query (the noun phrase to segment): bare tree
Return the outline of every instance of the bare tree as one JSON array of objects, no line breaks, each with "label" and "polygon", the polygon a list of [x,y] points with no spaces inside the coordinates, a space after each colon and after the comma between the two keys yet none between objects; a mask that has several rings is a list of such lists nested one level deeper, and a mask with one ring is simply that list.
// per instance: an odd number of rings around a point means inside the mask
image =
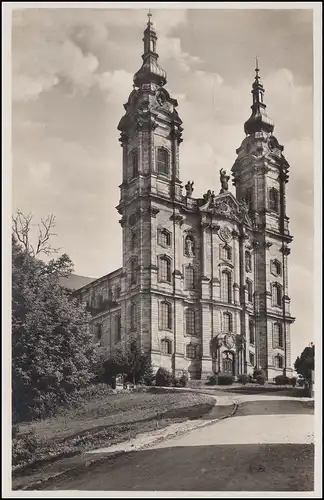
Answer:
[{"label": "bare tree", "polygon": [[[18,208],[16,214],[12,219],[13,223],[12,228],[13,234],[19,243],[23,246],[24,250],[34,257],[38,256],[41,254],[50,255],[54,253],[58,253],[59,248],[53,248],[49,241],[52,236],[58,235],[52,231],[56,223],[54,214],[49,215],[44,219],[42,218],[39,224],[33,224],[33,215],[29,213],[26,217]],[[37,227],[37,235],[35,245],[30,242],[31,232],[34,227]]]}]

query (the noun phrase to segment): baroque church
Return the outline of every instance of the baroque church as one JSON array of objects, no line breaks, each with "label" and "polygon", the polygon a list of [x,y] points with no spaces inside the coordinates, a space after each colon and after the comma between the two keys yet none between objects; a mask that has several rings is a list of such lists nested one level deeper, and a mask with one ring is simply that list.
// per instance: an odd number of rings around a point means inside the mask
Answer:
[{"label": "baroque church", "polygon": [[135,75],[133,88],[124,107],[125,113],[118,125],[122,150],[122,180],[118,210],[122,232],[122,268],[86,284],[74,277],[74,294],[85,303],[92,316],[91,325],[95,339],[105,347],[109,356],[116,345],[125,344],[135,336],[143,349],[149,350],[154,368],[164,367],[177,376],[186,371],[192,379],[204,378],[214,372],[228,372],[236,376],[242,373],[252,374],[254,367],[263,368],[269,380],[282,373],[291,373],[291,325],[294,320],[290,313],[287,266],[292,238],[289,231],[289,218],[286,214],[286,188],[289,166],[283,154],[283,148],[273,134],[274,124],[267,114],[264,99],[264,88],[259,75],[258,64],[252,88],[252,113],[244,125],[245,137],[236,151],[237,157],[231,169],[236,196],[227,190],[230,177],[224,169],[220,171],[220,193],[209,190],[200,198],[193,197],[194,183],[190,181],[183,186],[180,173],[179,160],[183,128],[176,101],[166,89],[166,72],[158,65],[157,34],[149,17],[143,40],[144,44],[143,63]]}]

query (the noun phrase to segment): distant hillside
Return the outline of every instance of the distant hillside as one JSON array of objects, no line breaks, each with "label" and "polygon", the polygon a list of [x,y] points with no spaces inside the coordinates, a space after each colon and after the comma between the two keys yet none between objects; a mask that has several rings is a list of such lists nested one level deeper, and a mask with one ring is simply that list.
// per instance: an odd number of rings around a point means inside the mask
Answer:
[{"label": "distant hillside", "polygon": [[77,290],[90,283],[96,280],[98,278],[93,278],[81,276],[75,274],[71,274],[70,276],[66,278],[64,277],[60,278],[60,282],[61,286],[67,289],[72,291]]}]

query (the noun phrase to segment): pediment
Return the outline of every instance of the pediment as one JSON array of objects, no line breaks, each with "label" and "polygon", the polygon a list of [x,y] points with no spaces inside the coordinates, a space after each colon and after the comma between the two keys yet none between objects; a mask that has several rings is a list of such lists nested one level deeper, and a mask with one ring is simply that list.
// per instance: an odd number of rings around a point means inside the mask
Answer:
[{"label": "pediment", "polygon": [[217,215],[240,223],[243,223],[249,226],[252,226],[250,218],[249,218],[247,206],[243,203],[239,203],[235,196],[231,192],[227,192],[215,195],[213,191],[209,190],[203,197],[199,209],[202,212],[207,212],[213,215]]}]

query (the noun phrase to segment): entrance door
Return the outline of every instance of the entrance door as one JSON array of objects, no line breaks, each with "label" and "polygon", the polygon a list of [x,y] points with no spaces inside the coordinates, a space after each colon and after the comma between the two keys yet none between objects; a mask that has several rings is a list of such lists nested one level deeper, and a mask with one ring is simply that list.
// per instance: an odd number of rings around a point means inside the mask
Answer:
[{"label": "entrance door", "polygon": [[223,353],[222,365],[222,369],[223,373],[227,373],[233,375],[234,375],[234,357],[232,353],[228,352],[227,353]]}]

